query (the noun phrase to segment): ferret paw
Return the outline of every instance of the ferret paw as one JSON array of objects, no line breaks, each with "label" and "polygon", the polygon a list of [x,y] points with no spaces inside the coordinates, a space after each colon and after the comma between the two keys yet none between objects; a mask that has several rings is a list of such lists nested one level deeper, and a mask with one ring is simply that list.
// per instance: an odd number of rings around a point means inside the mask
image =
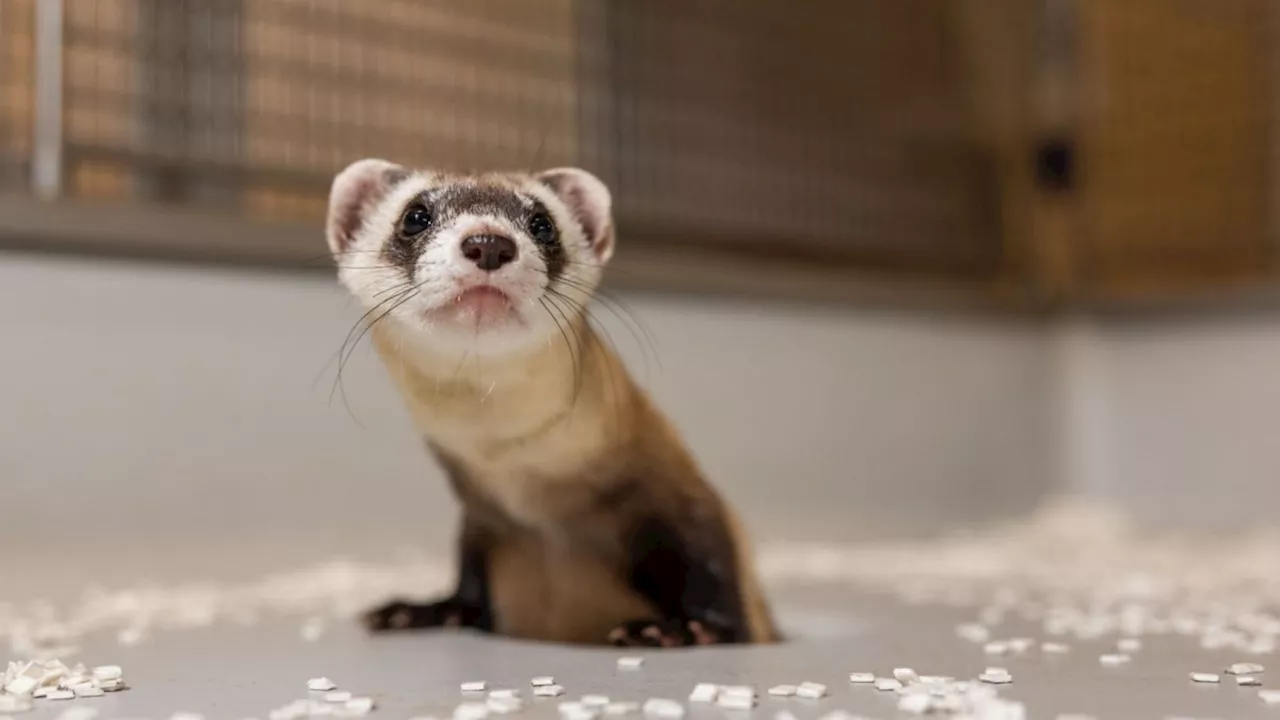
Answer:
[{"label": "ferret paw", "polygon": [[363,617],[364,624],[370,631],[378,632],[448,627],[490,629],[488,615],[483,608],[451,599],[422,604],[394,601],[366,613]]},{"label": "ferret paw", "polygon": [[674,647],[713,645],[722,643],[727,634],[717,630],[710,624],[699,620],[665,619],[663,620],[637,620],[624,623],[609,633],[608,638],[609,642],[616,646]]}]

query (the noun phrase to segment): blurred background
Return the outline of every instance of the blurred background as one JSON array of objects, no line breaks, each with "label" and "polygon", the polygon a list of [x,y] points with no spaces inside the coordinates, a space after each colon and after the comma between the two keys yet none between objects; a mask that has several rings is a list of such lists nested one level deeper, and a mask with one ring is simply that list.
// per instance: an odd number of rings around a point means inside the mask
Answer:
[{"label": "blurred background", "polygon": [[343,373],[341,403],[332,358],[360,314],[337,285],[320,230],[329,178],[346,163],[369,155],[451,170],[582,165],[614,189],[621,246],[611,274],[599,320],[683,431],[713,479],[744,512],[758,542],[926,535],[1024,514],[1063,493],[1113,504],[1152,524],[1221,528],[1270,523],[1280,467],[1280,147],[1280,4],[1267,0],[821,0],[787,4],[762,0],[364,0],[3,0],[0,4],[0,407],[0,561],[27,567],[66,557],[139,558],[151,564],[266,563],[411,545],[444,552],[453,527],[453,504],[368,347]]}]

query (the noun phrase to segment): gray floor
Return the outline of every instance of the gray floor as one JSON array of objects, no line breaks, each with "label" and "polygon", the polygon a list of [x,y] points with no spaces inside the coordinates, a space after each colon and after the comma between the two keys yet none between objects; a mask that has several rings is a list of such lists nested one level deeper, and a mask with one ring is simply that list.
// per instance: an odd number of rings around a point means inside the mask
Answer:
[{"label": "gray floor", "polygon": [[[850,671],[890,672],[894,667],[909,666],[922,673],[973,677],[991,663],[1009,667],[1015,679],[1000,695],[1026,702],[1029,718],[1053,718],[1060,713],[1088,713],[1103,718],[1262,718],[1276,715],[1259,701],[1256,688],[1193,685],[1186,676],[1190,670],[1218,671],[1238,658],[1199,650],[1185,640],[1159,639],[1149,642],[1128,667],[1103,668],[1096,658],[1109,647],[1078,645],[1068,655],[987,658],[979,647],[956,638],[953,628],[960,616],[946,611],[907,607],[878,597],[829,588],[780,592],[781,615],[797,637],[787,644],[766,648],[650,652],[639,671],[620,671],[615,664],[618,651],[574,649],[448,633],[372,638],[348,623],[337,625],[316,642],[301,639],[296,619],[269,621],[254,627],[224,627],[159,634],[140,646],[120,647],[113,637],[89,638],[80,660],[123,665],[132,690],[99,699],[76,701],[102,710],[105,718],[165,718],[178,711],[202,713],[210,719],[265,718],[270,710],[306,695],[306,679],[322,675],[355,692],[375,696],[379,705],[372,718],[446,717],[461,699],[459,683],[483,678],[493,687],[526,688],[533,675],[554,675],[568,692],[561,700],[598,692],[622,701],[665,696],[684,701],[695,682],[750,684],[762,691],[773,684],[812,680],[830,685],[831,697],[817,702],[764,699],[752,716],[772,718],[775,711],[787,707],[803,720],[837,708],[870,717],[897,717],[894,695],[847,683]],[[530,704],[521,717],[553,718],[559,699]],[[52,718],[69,703],[44,703],[29,719]],[[690,717],[731,717],[735,714],[709,707],[691,707]]]}]

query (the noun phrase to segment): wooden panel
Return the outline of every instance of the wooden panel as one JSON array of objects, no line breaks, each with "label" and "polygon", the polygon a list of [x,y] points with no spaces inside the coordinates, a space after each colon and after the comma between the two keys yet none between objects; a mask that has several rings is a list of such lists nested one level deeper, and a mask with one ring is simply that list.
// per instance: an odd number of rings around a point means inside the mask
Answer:
[{"label": "wooden panel", "polygon": [[1081,0],[1081,87],[1084,91],[1080,132],[1081,174],[1079,258],[1092,293],[1107,295],[1190,289],[1261,279],[1273,270],[1273,254],[1269,239],[1270,106],[1274,85],[1270,59],[1269,0]]}]

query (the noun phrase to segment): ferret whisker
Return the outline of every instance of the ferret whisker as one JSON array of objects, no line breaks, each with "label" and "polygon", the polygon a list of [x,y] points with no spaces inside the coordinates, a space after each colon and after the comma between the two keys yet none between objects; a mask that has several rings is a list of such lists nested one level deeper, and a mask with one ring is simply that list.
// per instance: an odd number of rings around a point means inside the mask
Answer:
[{"label": "ferret whisker", "polygon": [[571,407],[576,404],[578,394],[580,374],[579,376],[578,363],[568,333],[565,329],[548,304],[548,298],[539,298],[538,300],[553,322],[556,326],[561,336],[570,355],[571,365],[571,369],[574,379],[574,392],[571,401]]},{"label": "ferret whisker", "polygon": [[561,277],[556,281],[579,291],[589,298],[594,294],[594,298],[623,325],[641,350],[645,369],[646,381],[651,375],[650,359],[656,363],[660,374],[665,371],[657,346],[656,339],[650,330],[625,303],[611,296],[606,292],[597,288],[595,290],[575,278]]}]

